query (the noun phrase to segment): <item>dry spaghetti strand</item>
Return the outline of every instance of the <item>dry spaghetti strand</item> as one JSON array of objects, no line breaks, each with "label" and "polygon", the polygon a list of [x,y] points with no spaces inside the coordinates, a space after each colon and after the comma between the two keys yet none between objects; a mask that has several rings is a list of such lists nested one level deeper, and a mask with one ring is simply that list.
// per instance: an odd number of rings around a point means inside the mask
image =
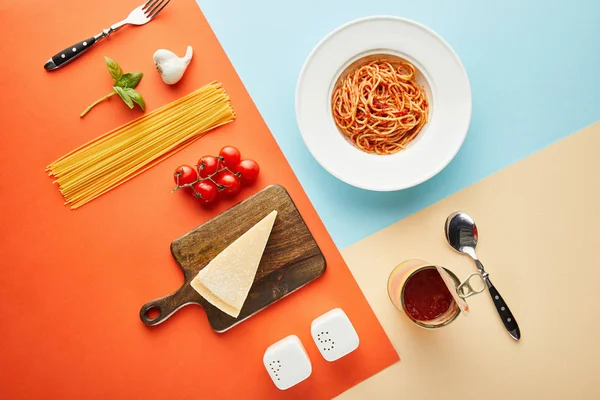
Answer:
[{"label": "dry spaghetti strand", "polygon": [[122,184],[186,147],[216,127],[232,122],[235,117],[229,98],[220,83],[213,82],[171,103],[111,131],[104,135],[74,150],[47,166],[50,175],[55,177],[66,203],[75,209]]},{"label": "dry spaghetti strand", "polygon": [[332,109],[335,122],[344,135],[358,148],[368,153],[385,154],[393,154],[405,148],[418,134],[427,122],[429,105],[424,89],[414,82],[415,68],[408,62],[391,63],[384,60],[376,60],[368,63],[360,67],[346,77],[336,86],[332,99]]}]

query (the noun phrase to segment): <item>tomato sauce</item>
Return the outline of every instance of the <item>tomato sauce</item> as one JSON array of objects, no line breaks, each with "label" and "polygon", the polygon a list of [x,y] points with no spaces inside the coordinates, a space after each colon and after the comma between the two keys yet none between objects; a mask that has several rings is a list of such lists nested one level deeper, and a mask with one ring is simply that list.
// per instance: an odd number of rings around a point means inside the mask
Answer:
[{"label": "tomato sauce", "polygon": [[421,321],[427,321],[432,320],[444,314],[451,306],[454,301],[452,296],[439,273],[436,269],[425,269],[416,273],[408,279],[405,285],[404,292],[404,303],[406,311],[414,319]]}]

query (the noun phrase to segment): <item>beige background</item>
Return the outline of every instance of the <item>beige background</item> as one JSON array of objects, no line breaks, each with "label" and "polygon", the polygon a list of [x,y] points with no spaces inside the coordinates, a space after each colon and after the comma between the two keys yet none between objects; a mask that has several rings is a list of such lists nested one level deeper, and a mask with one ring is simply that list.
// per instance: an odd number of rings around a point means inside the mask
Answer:
[{"label": "beige background", "polygon": [[[600,344],[597,338],[600,327],[600,266],[598,262],[600,243],[600,123],[597,123],[487,178],[468,188],[345,249],[342,253],[351,270],[401,357],[401,361],[340,396],[341,399],[472,399],[476,398],[495,399],[600,399]],[[471,311],[467,316],[462,315],[448,327],[435,331],[427,331],[413,325],[388,300],[386,290],[387,277],[395,265],[406,259],[418,258],[446,266],[463,279],[477,268],[469,258],[454,252],[445,241],[443,228],[446,216],[456,210],[465,211],[473,217],[479,228],[478,254],[496,287],[509,305],[521,328],[522,338],[518,343],[505,331],[487,292],[468,300]]]}]

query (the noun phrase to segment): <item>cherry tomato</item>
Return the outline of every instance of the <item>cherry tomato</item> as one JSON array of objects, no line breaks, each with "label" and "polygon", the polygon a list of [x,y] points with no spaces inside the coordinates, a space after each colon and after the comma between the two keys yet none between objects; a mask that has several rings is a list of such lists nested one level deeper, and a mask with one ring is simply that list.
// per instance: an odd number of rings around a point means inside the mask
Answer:
[{"label": "cherry tomato", "polygon": [[235,147],[231,146],[227,146],[222,148],[218,155],[223,158],[223,162],[226,167],[235,172],[235,169],[240,162],[241,158],[240,151]]},{"label": "cherry tomato", "polygon": [[188,165],[180,165],[175,171],[173,175],[175,183],[179,186],[186,184],[190,184],[194,182],[198,179],[198,175],[195,169]]},{"label": "cherry tomato", "polygon": [[240,181],[238,177],[230,172],[225,171],[217,175],[215,180],[217,184],[223,186],[222,193],[229,196],[234,195],[238,193],[240,189]]},{"label": "cherry tomato", "polygon": [[201,177],[205,178],[217,172],[219,168],[219,162],[218,158],[211,156],[204,156],[198,160],[198,170]]},{"label": "cherry tomato", "polygon": [[209,180],[206,180],[195,183],[192,187],[194,190],[197,197],[200,196],[199,198],[203,204],[207,205],[213,203],[217,200],[218,195],[218,191],[216,185]]},{"label": "cherry tomato", "polygon": [[249,160],[243,160],[238,164],[237,169],[236,167],[237,172],[241,173],[241,179],[242,183],[246,184],[250,184],[254,182],[257,178],[260,170],[258,163],[256,161],[248,159]]}]

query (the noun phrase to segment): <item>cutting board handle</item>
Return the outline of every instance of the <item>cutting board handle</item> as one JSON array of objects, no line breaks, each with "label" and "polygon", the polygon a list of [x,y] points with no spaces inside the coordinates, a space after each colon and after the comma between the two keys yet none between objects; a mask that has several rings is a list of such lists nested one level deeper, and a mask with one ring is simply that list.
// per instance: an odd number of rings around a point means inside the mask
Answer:
[{"label": "cutting board handle", "polygon": [[179,290],[169,295],[150,301],[143,305],[140,311],[140,318],[145,325],[149,326],[154,326],[163,322],[179,309],[188,304],[198,304],[195,300],[195,292],[188,283],[183,285]]}]

